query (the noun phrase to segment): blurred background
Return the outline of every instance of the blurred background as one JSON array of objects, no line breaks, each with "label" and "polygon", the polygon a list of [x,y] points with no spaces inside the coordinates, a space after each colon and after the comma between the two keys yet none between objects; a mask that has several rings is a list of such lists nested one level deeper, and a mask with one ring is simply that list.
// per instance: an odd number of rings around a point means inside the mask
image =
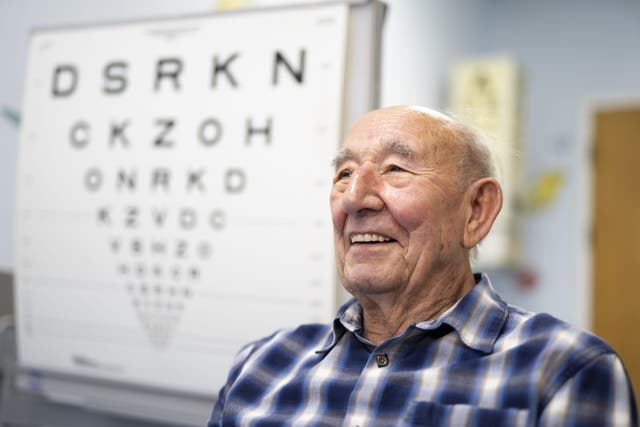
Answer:
[{"label": "blurred background", "polygon": [[[545,312],[602,335],[619,351],[636,384],[640,381],[640,338],[634,329],[640,322],[636,281],[640,273],[640,224],[640,176],[635,162],[640,155],[640,3],[636,0],[539,0],[388,0],[381,43],[379,105],[418,104],[466,116],[497,139],[502,140],[504,180],[510,191],[506,212],[510,222],[499,231],[510,248],[482,268],[490,272],[495,286],[506,301],[534,311]],[[13,314],[13,292],[16,165],[29,33],[35,28],[178,16],[239,8],[293,3],[284,1],[142,0],[113,0],[106,2],[79,0],[0,0],[0,108],[0,316]]]}]

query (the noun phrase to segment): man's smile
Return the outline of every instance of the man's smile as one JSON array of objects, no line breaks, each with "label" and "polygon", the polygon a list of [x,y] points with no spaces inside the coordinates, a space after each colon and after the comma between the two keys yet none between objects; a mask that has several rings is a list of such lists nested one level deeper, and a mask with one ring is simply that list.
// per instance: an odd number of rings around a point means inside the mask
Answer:
[{"label": "man's smile", "polygon": [[384,243],[391,242],[395,241],[395,240],[383,235],[375,233],[355,233],[350,236],[350,240],[351,244],[368,243]]}]

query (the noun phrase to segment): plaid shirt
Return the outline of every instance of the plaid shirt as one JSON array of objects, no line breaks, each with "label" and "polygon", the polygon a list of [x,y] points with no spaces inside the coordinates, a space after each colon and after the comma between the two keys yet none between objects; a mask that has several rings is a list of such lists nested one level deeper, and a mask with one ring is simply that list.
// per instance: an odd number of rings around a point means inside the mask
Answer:
[{"label": "plaid shirt", "polygon": [[534,314],[506,304],[493,290],[487,277],[477,275],[478,285],[438,319],[419,323],[376,347],[362,337],[362,313],[360,305],[352,299],[340,309],[332,325],[305,325],[293,330],[285,330],[243,348],[237,356],[227,382],[220,392],[208,426],[385,426],[408,425],[446,426],[637,426],[636,406],[630,381],[619,358],[606,343],[594,336],[544,314]]}]

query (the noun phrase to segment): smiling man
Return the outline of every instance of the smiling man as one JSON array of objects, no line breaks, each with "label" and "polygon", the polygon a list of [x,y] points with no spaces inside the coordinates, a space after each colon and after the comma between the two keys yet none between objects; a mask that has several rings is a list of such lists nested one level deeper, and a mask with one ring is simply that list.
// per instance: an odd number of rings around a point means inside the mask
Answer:
[{"label": "smiling man", "polygon": [[503,204],[500,186],[494,176],[490,153],[479,137],[468,127],[438,112],[418,107],[396,106],[369,112],[352,127],[334,161],[335,175],[330,198],[337,268],[342,285],[355,297],[343,305],[331,325],[304,325],[292,330],[284,330],[245,347],[239,353],[211,414],[208,426],[337,426],[375,426],[408,425],[447,426],[637,426],[635,402],[628,376],[614,351],[598,338],[547,315],[536,314],[508,305],[495,293],[486,275],[472,273],[469,259],[471,250],[487,235]]}]

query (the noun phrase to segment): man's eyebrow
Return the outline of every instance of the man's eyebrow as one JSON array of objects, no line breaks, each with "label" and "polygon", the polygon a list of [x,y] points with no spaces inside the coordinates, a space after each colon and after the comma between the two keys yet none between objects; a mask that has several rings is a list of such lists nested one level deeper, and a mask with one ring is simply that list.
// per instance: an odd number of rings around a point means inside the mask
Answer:
[{"label": "man's eyebrow", "polygon": [[387,148],[388,150],[397,154],[404,158],[412,160],[416,158],[416,153],[410,146],[405,143],[400,141],[394,140],[389,143]]},{"label": "man's eyebrow", "polygon": [[339,152],[332,161],[331,164],[334,168],[338,168],[345,162],[354,158],[355,157],[353,152],[352,151],[348,149],[344,149]]}]

